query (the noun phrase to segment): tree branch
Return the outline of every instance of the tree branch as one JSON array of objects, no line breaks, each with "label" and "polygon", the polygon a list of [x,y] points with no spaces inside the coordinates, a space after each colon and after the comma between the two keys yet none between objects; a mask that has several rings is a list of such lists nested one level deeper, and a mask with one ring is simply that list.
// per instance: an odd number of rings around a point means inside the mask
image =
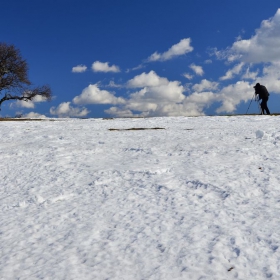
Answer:
[{"label": "tree branch", "polygon": [[22,100],[27,102],[28,101],[32,101],[36,96],[40,96],[49,101],[51,100],[52,96],[51,90],[49,86],[45,85],[45,86],[34,88],[36,89],[30,90],[25,90],[23,94],[21,96],[17,95],[11,95],[10,93],[6,93],[4,97],[0,99],[0,109],[1,111],[1,106],[4,101],[13,100]]},{"label": "tree branch", "polygon": [[28,66],[25,60],[21,56],[20,51],[13,45],[9,45],[0,42],[0,94],[5,94],[0,100],[0,111],[2,103],[8,100],[31,101],[37,96],[41,96],[45,100],[51,101],[52,94],[50,87],[46,85],[41,87],[37,87],[33,89],[30,88],[31,83],[28,78],[27,71],[28,73]]}]

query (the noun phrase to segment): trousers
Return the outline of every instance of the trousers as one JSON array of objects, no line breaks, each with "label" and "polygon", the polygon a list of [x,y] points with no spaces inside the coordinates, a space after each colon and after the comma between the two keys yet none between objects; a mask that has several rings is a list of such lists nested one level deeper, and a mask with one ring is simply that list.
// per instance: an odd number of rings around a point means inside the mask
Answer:
[{"label": "trousers", "polygon": [[260,103],[261,106],[262,114],[264,114],[264,110],[269,116],[270,112],[268,108],[267,105],[268,98],[263,98],[261,104]]}]

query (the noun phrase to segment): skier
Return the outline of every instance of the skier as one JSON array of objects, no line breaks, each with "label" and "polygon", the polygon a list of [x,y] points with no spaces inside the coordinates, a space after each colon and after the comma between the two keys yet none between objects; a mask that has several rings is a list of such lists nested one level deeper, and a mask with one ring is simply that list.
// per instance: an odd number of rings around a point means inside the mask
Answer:
[{"label": "skier", "polygon": [[269,116],[270,112],[267,106],[267,102],[269,97],[269,94],[265,86],[261,85],[259,84],[261,83],[258,83],[254,86],[255,90],[255,96],[259,95],[258,98],[258,100],[262,100],[261,104],[260,102],[261,110],[261,114],[264,114],[264,110]]}]

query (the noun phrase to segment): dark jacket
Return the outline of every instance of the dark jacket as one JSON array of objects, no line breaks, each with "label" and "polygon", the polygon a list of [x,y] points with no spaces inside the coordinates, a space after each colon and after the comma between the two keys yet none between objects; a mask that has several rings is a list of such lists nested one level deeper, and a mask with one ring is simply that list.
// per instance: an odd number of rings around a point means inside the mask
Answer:
[{"label": "dark jacket", "polygon": [[265,86],[261,85],[256,87],[255,88],[255,95],[259,95],[259,100],[263,100],[264,99],[268,100],[269,94]]}]

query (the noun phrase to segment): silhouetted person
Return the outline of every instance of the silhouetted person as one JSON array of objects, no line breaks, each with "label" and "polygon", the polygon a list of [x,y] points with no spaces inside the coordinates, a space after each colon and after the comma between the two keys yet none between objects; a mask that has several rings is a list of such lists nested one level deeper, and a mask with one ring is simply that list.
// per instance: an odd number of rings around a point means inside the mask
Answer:
[{"label": "silhouetted person", "polygon": [[255,90],[255,94],[257,97],[257,95],[259,96],[258,100],[262,100],[261,105],[260,103],[262,114],[264,114],[264,110],[269,116],[270,112],[267,106],[267,102],[269,97],[269,94],[265,86],[261,85],[258,83],[254,86]]}]

